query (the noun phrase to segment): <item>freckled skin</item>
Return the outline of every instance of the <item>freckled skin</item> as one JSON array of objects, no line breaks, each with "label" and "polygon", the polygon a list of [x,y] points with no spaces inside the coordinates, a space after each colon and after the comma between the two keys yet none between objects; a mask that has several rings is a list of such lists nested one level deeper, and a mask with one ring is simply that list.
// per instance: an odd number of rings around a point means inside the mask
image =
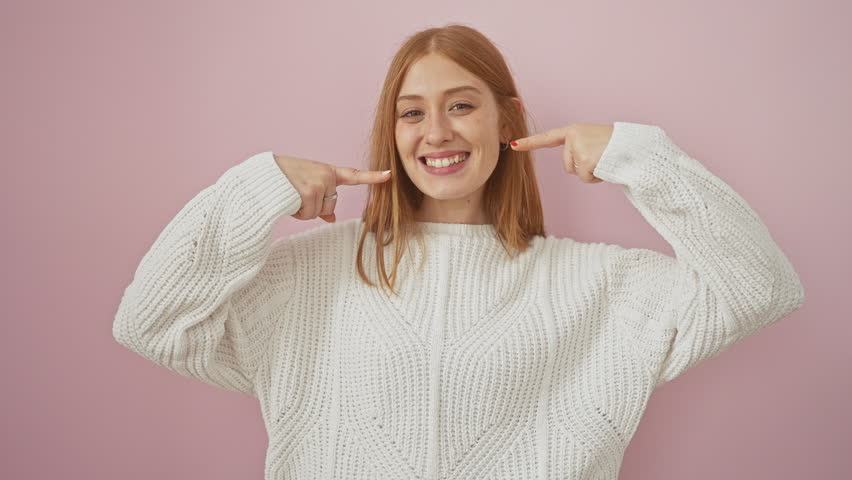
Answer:
[{"label": "freckled skin", "polygon": [[[413,64],[405,76],[399,95],[421,95],[423,99],[398,101],[395,135],[398,150],[404,170],[424,196],[423,203],[416,216],[418,221],[479,224],[487,222],[481,202],[485,183],[495,169],[498,160],[500,143],[508,141],[508,131],[499,125],[499,114],[495,98],[485,83],[442,55],[430,54]],[[427,173],[419,163],[418,156],[424,153],[444,150],[462,150],[471,152],[466,166],[454,174],[441,176]],[[443,91],[461,85],[471,85],[483,92],[462,91],[445,96]]]}]

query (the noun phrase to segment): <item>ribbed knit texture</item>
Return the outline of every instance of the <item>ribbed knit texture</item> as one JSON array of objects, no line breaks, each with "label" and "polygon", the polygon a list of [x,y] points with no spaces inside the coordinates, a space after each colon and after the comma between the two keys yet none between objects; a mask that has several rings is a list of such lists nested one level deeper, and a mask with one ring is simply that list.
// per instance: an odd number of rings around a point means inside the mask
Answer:
[{"label": "ribbed knit texture", "polygon": [[[801,307],[805,294],[797,274],[754,211],[729,186],[683,152],[656,126],[616,121],[613,135],[593,174],[621,186],[629,201],[672,246],[677,258],[650,250],[546,236],[534,238],[531,248],[510,260],[491,226],[420,222],[426,241],[424,249],[414,240],[399,269],[399,298],[360,282],[354,261],[363,224],[359,218],[327,224],[274,240],[273,223],[300,210],[300,196],[268,151],[257,154],[227,170],[215,184],[203,190],[178,212],[143,258],[119,305],[112,332],[117,341],[143,356],[177,373],[258,398],[269,437],[265,479],[539,479],[617,479],[623,456],[654,388]],[[372,281],[377,281],[373,234],[367,236],[363,260]],[[392,269],[392,246],[386,250],[385,266]]]}]

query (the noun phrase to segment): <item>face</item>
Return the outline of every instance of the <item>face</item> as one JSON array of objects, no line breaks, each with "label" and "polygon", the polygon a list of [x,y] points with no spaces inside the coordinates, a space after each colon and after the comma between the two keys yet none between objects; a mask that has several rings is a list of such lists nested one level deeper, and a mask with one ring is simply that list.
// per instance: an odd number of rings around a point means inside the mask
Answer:
[{"label": "face", "polygon": [[[498,109],[492,93],[482,81],[444,56],[432,54],[424,57],[410,67],[403,81],[397,103],[395,136],[399,155],[406,173],[425,196],[421,209],[454,208],[468,209],[465,216],[474,218],[479,208],[484,185],[497,165],[501,142],[510,140],[500,135]],[[437,166],[428,166],[422,157],[426,156],[455,157],[440,152],[464,152],[468,157],[458,164],[445,166],[448,162],[444,160]]]}]

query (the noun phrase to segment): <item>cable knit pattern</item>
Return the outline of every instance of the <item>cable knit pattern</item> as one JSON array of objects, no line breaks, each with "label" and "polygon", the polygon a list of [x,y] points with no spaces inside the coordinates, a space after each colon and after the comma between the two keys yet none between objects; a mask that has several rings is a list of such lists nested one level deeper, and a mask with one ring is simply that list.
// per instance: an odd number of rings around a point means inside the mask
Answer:
[{"label": "cable knit pattern", "polygon": [[[267,151],[231,167],[217,182],[194,197],[165,228],[141,262],[122,299],[112,329],[117,342],[177,373],[258,398],[269,438],[265,467],[265,479],[617,479],[623,455],[654,389],[800,307],[805,297],[799,278],[754,211],[732,189],[673,144],[660,127],[616,121],[613,136],[593,174],[620,186],[632,204],[673,247],[677,258],[650,250],[546,236],[534,238],[531,248],[510,260],[491,226],[419,222],[427,243],[413,242],[399,269],[399,297],[361,283],[354,264],[363,224],[360,219],[344,220],[273,240],[274,221],[298,211],[301,197]],[[375,282],[375,235],[367,235],[363,262]],[[392,247],[383,261],[392,268]]]}]

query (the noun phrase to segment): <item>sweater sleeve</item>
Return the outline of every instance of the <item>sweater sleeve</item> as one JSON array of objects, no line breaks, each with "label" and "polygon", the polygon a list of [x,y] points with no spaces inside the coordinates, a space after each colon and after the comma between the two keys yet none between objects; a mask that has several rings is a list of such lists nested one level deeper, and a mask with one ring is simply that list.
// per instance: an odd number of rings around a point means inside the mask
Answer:
[{"label": "sweater sleeve", "polygon": [[113,337],[121,344],[149,360],[178,373],[224,388],[256,396],[253,383],[254,373],[263,359],[274,326],[270,316],[264,314],[274,290],[281,290],[277,276],[290,276],[287,253],[276,254],[275,269],[264,269],[273,250],[272,227],[281,216],[295,214],[301,206],[300,195],[275,162],[272,152],[262,152],[228,169],[214,184],[203,189],[182,208],[159,235],[138,266],[131,282],[125,289],[113,323]]},{"label": "sweater sleeve", "polygon": [[630,202],[673,248],[676,258],[652,250],[608,245],[605,249],[609,310],[655,381],[655,387],[673,379],[700,362],[714,357],[735,343],[798,309],[804,303],[804,289],[797,274],[758,216],[739,194],[673,143],[661,127],[615,121],[613,135],[593,173],[596,177],[619,185]]}]

